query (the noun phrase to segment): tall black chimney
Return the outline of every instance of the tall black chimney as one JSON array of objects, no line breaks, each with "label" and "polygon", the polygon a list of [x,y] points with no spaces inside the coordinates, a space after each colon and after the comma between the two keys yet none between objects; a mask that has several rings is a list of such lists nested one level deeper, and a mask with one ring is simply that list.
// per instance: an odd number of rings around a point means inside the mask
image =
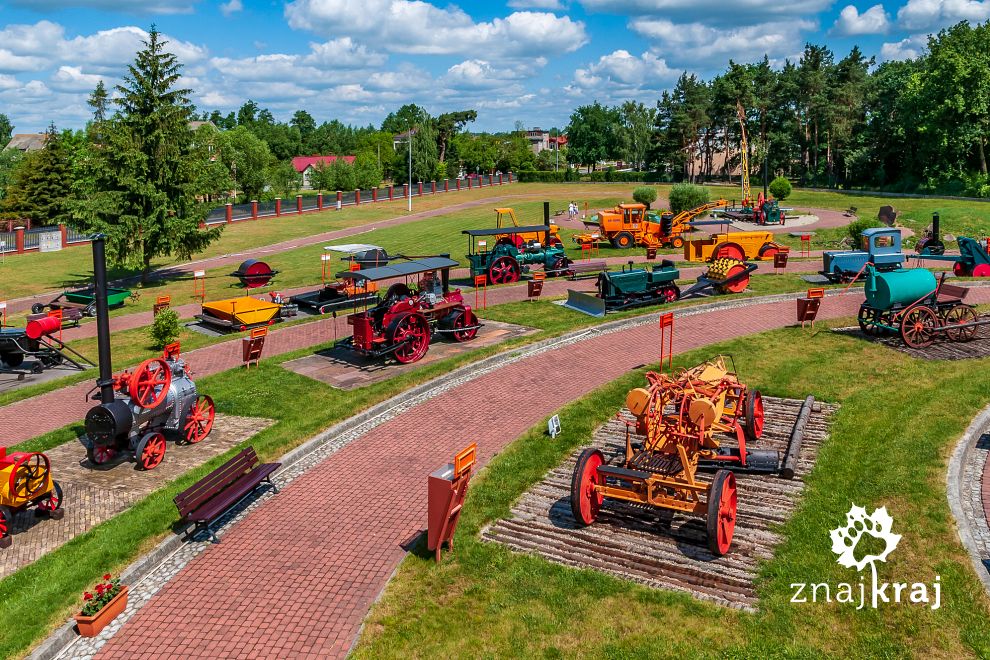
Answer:
[{"label": "tall black chimney", "polygon": [[940,224],[940,217],[938,212],[934,212],[932,218],[932,236],[933,240],[937,241],[941,241]]},{"label": "tall black chimney", "polygon": [[105,234],[96,234],[91,237],[93,255],[97,332],[99,363],[99,378],[96,385],[100,388],[100,399],[105,404],[113,401],[115,397],[113,385],[108,304],[107,299],[107,281],[105,247]]},{"label": "tall black chimney", "polygon": [[544,201],[543,206],[544,224],[549,227],[551,223],[550,220],[550,201]]}]

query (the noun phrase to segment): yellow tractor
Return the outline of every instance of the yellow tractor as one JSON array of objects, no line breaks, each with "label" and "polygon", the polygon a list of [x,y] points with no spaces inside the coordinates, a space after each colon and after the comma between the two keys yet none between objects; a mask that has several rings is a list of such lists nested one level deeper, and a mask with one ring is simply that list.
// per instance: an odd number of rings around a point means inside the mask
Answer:
[{"label": "yellow tractor", "polygon": [[728,207],[729,201],[721,199],[675,214],[665,211],[657,213],[649,212],[643,204],[621,204],[612,209],[599,212],[593,220],[585,223],[588,231],[573,238],[580,245],[589,244],[599,241],[609,241],[614,248],[630,248],[637,246],[652,248],[662,248],[667,247],[680,248],[685,244],[683,234],[690,229],[690,224],[696,217],[714,209]]},{"label": "yellow tractor", "polygon": [[692,240],[684,244],[684,260],[692,262],[711,262],[718,259],[733,259],[741,262],[749,260],[772,260],[776,254],[789,251],[789,247],[774,241],[773,233],[769,231],[746,231],[742,232],[712,234],[708,238]]},{"label": "yellow tractor", "polygon": [[38,512],[54,519],[60,519],[65,512],[61,509],[63,493],[60,485],[52,479],[49,459],[45,454],[37,452],[22,452],[7,454],[5,447],[0,447],[0,549],[10,547],[14,516],[17,511],[25,509],[32,505],[36,507]]},{"label": "yellow tractor", "polygon": [[[496,244],[510,243],[519,249],[534,242],[541,242],[544,232],[534,232],[510,233],[496,235]],[[518,228],[520,225],[512,208],[495,208],[496,216],[496,229],[510,226],[507,222],[511,221],[511,227]],[[563,245],[560,236],[560,229],[557,224],[549,223],[549,247]]]}]

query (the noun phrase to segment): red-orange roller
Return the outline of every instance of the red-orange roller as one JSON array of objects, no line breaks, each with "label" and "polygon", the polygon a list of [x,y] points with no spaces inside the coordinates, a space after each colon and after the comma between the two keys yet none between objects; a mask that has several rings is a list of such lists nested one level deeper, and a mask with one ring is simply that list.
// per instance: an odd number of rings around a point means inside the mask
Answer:
[{"label": "red-orange roller", "polygon": [[61,320],[56,317],[45,317],[35,320],[28,321],[25,330],[27,337],[35,341],[43,336],[50,335],[61,330]]}]

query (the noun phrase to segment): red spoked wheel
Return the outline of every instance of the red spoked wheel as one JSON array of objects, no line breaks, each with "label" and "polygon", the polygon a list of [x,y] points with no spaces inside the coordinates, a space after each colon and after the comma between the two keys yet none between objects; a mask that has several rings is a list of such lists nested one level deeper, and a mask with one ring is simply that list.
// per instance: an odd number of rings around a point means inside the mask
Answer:
[{"label": "red spoked wheel", "polygon": [[8,548],[11,544],[11,540],[10,535],[13,524],[13,511],[8,507],[4,506],[0,506],[0,548]]},{"label": "red spoked wheel", "polygon": [[389,332],[392,346],[399,345],[393,354],[398,362],[405,364],[417,361],[423,357],[428,349],[430,341],[430,329],[425,319],[422,315],[414,313],[402,316],[393,322]]},{"label": "red spoked wheel", "polygon": [[737,496],[736,481],[732,472],[721,468],[716,473],[708,494],[706,524],[708,536],[708,546],[711,552],[717,556],[725,555],[731,546],[737,514]]},{"label": "red spoked wheel", "polygon": [[566,256],[556,256],[554,259],[549,269],[545,269],[545,273],[547,277],[556,277],[565,275],[571,262]]},{"label": "red spoked wheel", "polygon": [[[471,310],[466,309],[459,312],[455,312],[455,317],[452,323],[453,332],[452,336],[456,342],[465,342],[475,338],[479,329],[473,326],[477,325],[477,318]],[[458,331],[458,328],[468,328],[468,329]]]},{"label": "red spoked wheel", "polygon": [[215,408],[214,403],[211,397],[207,395],[200,395],[191,408],[184,427],[186,435],[186,441],[191,444],[198,443],[207,437],[211,431],[215,417]]},{"label": "red spoked wheel", "polygon": [[596,486],[603,484],[605,480],[599,475],[598,468],[605,463],[602,451],[594,448],[586,448],[579,456],[572,476],[571,491],[571,509],[576,523],[580,526],[587,526],[595,522],[603,502],[603,495],[597,490]]},{"label": "red spoked wheel", "polygon": [[978,330],[978,326],[972,325],[968,327],[953,327],[956,326],[974,323],[978,321],[978,316],[974,309],[964,304],[959,304],[950,308],[943,316],[943,322],[946,328],[945,333],[947,340],[955,342],[963,342],[972,340],[976,335]]},{"label": "red spoked wheel", "polygon": [[95,465],[102,465],[111,461],[116,456],[116,451],[114,447],[107,445],[94,445],[87,448],[87,456],[90,462]]},{"label": "red spoked wheel", "polygon": [[52,481],[52,489],[45,498],[38,502],[37,509],[39,513],[47,514],[50,516],[61,509],[63,501],[63,491],[60,485],[57,481]]},{"label": "red spoked wheel", "polygon": [[776,246],[768,243],[761,247],[758,254],[761,260],[773,260],[780,251],[780,249]]},{"label": "red spoked wheel", "polygon": [[493,284],[500,284],[513,283],[519,280],[521,270],[517,261],[513,258],[509,256],[504,256],[496,259],[489,268],[489,281]]},{"label": "red spoked wheel", "polygon": [[17,459],[10,474],[8,486],[10,495],[16,500],[27,501],[41,495],[48,484],[50,469],[50,461],[44,453],[26,453]]},{"label": "red spoked wheel", "polygon": [[918,306],[909,310],[903,317],[900,330],[902,338],[906,345],[912,348],[925,348],[931,346],[934,342],[936,331],[942,323],[935,312],[927,307]]},{"label": "red spoked wheel", "polygon": [[138,443],[135,451],[135,455],[139,467],[143,470],[151,470],[158,466],[163,460],[166,450],[166,441],[164,435],[158,432],[152,432],[144,435]]},{"label": "red spoked wheel", "polygon": [[[746,271],[746,266],[742,263],[731,266],[725,274],[724,284],[720,284],[716,287],[720,293],[740,293],[745,291],[750,282],[750,278],[749,274],[742,276]],[[737,279],[732,279],[738,277]]]},{"label": "red spoked wheel", "polygon": [[129,378],[129,395],[135,404],[146,409],[153,408],[161,404],[167,396],[171,381],[171,369],[163,358],[153,358],[142,363]]},{"label": "red spoked wheel", "polygon": [[745,420],[744,429],[747,439],[755,442],[761,438],[764,430],[765,416],[764,406],[761,393],[757,390],[750,390],[747,395],[744,408]]},{"label": "red spoked wheel", "polygon": [[962,277],[967,277],[972,275],[968,268],[961,262],[955,262],[953,265],[953,272],[955,276]]},{"label": "red spoked wheel", "polygon": [[990,264],[979,264],[974,267],[972,274],[973,277],[990,277]]},{"label": "red spoked wheel", "polygon": [[662,303],[669,303],[677,301],[680,297],[680,289],[675,285],[669,285],[664,287],[660,291],[660,298]]},{"label": "red spoked wheel", "polygon": [[724,258],[731,258],[740,261],[745,261],[746,256],[743,248],[738,244],[730,242],[719,243],[713,250],[712,255],[713,259]]}]

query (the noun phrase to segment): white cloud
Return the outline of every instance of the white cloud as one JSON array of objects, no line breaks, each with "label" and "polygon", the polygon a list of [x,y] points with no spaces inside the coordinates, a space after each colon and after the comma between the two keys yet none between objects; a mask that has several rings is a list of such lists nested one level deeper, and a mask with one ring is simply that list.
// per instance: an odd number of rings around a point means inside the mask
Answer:
[{"label": "white cloud", "polygon": [[918,34],[906,38],[896,42],[884,43],[881,48],[881,58],[884,60],[897,60],[914,59],[920,56],[927,46],[928,36],[924,34]]},{"label": "white cloud", "polygon": [[48,66],[48,62],[44,58],[38,57],[17,55],[6,49],[0,47],[0,72],[18,72],[39,71],[44,69]]},{"label": "white cloud", "polygon": [[11,4],[39,11],[51,11],[72,8],[83,8],[137,14],[183,14],[192,12],[199,0],[153,0],[149,1],[141,0],[11,0]]},{"label": "white cloud", "polygon": [[709,66],[724,68],[729,58],[741,62],[758,60],[766,55],[772,58],[789,55],[800,50],[804,39],[802,32],[812,31],[817,27],[815,23],[807,20],[790,20],[727,28],[717,28],[700,22],[679,24],[663,19],[636,19],[629,24],[633,30],[646,37],[661,42],[653,49],[657,52],[668,54],[675,63],[695,68],[699,66]]},{"label": "white cloud", "polygon": [[910,0],[898,11],[897,16],[899,25],[908,30],[935,30],[965,20],[973,22],[979,22],[990,19],[990,0],[981,1],[973,0]]},{"label": "white cloud", "polygon": [[[61,60],[71,62],[84,62],[91,66],[98,66],[106,69],[119,70],[132,61],[136,52],[143,48],[143,43],[150,37],[146,31],[134,26],[124,26],[101,31],[89,36],[79,36],[57,44],[58,52]],[[166,51],[175,54],[181,64],[187,65],[196,63],[206,58],[207,50],[200,46],[162,35],[162,39],[168,42],[165,47]]]},{"label": "white cloud", "polygon": [[80,93],[81,94],[91,92],[103,78],[99,75],[83,73],[80,67],[75,67],[63,65],[51,76],[51,86],[55,89],[60,91]]},{"label": "white cloud", "polygon": [[878,34],[884,34],[889,31],[890,24],[889,17],[882,4],[876,4],[861,14],[854,5],[847,5],[841,12],[832,29],[835,34],[846,36]]},{"label": "white cloud", "polygon": [[304,61],[315,66],[325,66],[337,69],[352,69],[378,67],[384,65],[387,60],[387,56],[381,53],[370,50],[363,44],[358,44],[349,37],[343,37],[319,44],[315,43],[310,44],[311,53]]},{"label": "white cloud", "polygon": [[590,12],[602,12],[637,17],[677,18],[687,20],[696,20],[703,15],[706,22],[735,25],[757,21],[766,22],[775,18],[789,16],[802,17],[818,13],[831,7],[833,0],[793,0],[789,2],[781,2],[777,0],[734,0],[730,3],[723,0],[580,0],[585,9]]},{"label": "white cloud", "polygon": [[564,8],[560,0],[510,0],[507,4],[509,7],[517,9],[535,9],[558,10],[563,10]]},{"label": "white cloud", "polygon": [[448,69],[442,80],[445,84],[453,88],[465,90],[471,89],[480,90],[496,88],[505,86],[507,82],[516,81],[535,72],[535,67],[515,67],[495,65],[486,60],[474,59],[469,59],[454,65]]},{"label": "white cloud", "polygon": [[506,17],[476,23],[464,10],[452,5],[442,9],[432,4],[418,0],[365,0],[359,3],[348,0],[294,0],[286,5],[285,12],[290,27],[322,34],[338,34],[373,37],[388,51],[412,54],[456,54],[484,52],[487,57],[522,57],[576,50],[589,40],[583,22],[545,12],[515,12]]},{"label": "white cloud", "polygon": [[220,6],[221,13],[226,17],[243,10],[243,5],[242,0],[229,0],[229,2],[223,3]]},{"label": "white cloud", "polygon": [[678,72],[669,68],[664,60],[649,52],[644,52],[639,58],[624,50],[617,50],[611,53],[601,56],[598,61],[575,71],[574,80],[577,87],[588,90],[599,88],[604,84],[622,87],[648,87],[656,89],[676,79]]}]

